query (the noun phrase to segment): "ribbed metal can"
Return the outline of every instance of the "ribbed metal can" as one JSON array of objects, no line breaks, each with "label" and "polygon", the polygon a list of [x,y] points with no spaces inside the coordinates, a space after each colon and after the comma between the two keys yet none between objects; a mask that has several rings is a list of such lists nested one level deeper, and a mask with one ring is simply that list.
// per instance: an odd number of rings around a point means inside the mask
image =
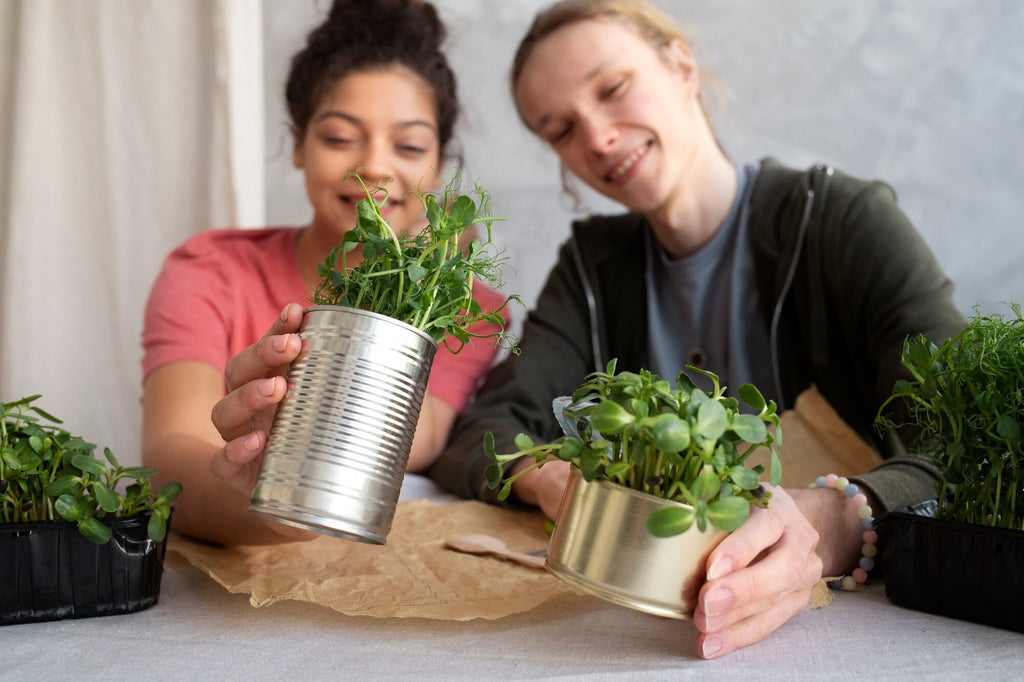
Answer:
[{"label": "ribbed metal can", "polygon": [[351,540],[383,545],[389,533],[437,344],[426,333],[395,319],[358,309],[335,306],[313,306],[306,309],[299,332],[302,346],[287,375],[288,389],[274,419],[262,467],[251,498],[250,511],[287,524]]},{"label": "ribbed metal can", "polygon": [[586,481],[578,468],[572,467],[569,482],[565,490],[548,549],[546,567],[552,574],[576,588],[614,603],[657,615],[679,619],[690,618],[697,603],[697,595],[706,578],[706,563],[710,552],[727,535],[710,526],[702,533],[694,526],[682,534],[665,538],[653,536],[646,528],[646,519],[653,511],[669,506],[687,506],[604,480]]}]

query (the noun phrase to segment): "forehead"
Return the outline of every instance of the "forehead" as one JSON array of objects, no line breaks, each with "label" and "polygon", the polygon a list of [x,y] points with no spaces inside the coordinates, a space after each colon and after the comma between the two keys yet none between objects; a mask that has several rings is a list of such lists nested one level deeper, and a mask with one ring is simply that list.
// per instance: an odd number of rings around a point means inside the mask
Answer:
[{"label": "forehead", "polygon": [[319,101],[314,117],[314,121],[329,111],[340,112],[366,123],[390,125],[415,121],[425,123],[436,130],[437,122],[432,88],[422,78],[406,68],[397,66],[381,69],[353,72],[335,81]]},{"label": "forehead", "polygon": [[596,18],[577,22],[560,27],[537,42],[522,68],[516,86],[515,95],[520,108],[531,123],[546,113],[545,109],[562,97],[598,78],[605,72],[628,66],[638,68],[653,68],[660,61],[656,52],[635,30],[620,21],[606,18]]}]

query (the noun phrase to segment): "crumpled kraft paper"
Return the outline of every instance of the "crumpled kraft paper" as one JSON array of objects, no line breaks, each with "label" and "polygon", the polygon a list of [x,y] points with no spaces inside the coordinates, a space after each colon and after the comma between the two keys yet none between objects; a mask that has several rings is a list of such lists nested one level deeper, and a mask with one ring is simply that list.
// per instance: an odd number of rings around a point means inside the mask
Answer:
[{"label": "crumpled kraft paper", "polygon": [[386,545],[378,546],[323,536],[311,541],[272,546],[221,547],[196,542],[173,534],[168,546],[233,593],[248,593],[253,606],[265,606],[280,600],[294,599],[322,604],[344,614],[383,617],[413,617],[450,620],[495,619],[534,608],[562,594],[591,600],[544,570],[525,567],[500,558],[459,553],[443,548],[444,539],[471,533],[484,533],[502,538],[511,549],[530,553],[547,547],[543,514],[468,501],[440,504],[426,500],[400,501]]},{"label": "crumpled kraft paper", "polygon": [[[259,608],[287,598],[318,603],[348,615],[456,620],[495,619],[532,609],[558,596],[593,601],[544,570],[525,567],[499,558],[458,553],[442,547],[446,539],[470,533],[484,533],[503,539],[510,549],[527,553],[547,547],[542,513],[469,501],[440,504],[426,500],[405,500],[398,505],[386,546],[376,546],[324,536],[309,542],[270,546],[221,547],[195,542],[173,533],[168,546],[230,591],[250,594],[250,602]],[[848,476],[869,470],[881,460],[833,411],[831,407],[813,387],[800,396],[794,409],[782,414],[784,487],[809,485],[817,475],[830,472]],[[834,599],[823,579],[813,590],[808,608],[822,608]]]}]

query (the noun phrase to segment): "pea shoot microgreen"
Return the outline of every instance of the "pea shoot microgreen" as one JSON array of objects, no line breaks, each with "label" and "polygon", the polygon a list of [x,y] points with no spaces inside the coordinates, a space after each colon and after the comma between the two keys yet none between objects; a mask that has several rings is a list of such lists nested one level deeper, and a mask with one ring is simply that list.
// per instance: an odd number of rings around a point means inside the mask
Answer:
[{"label": "pea shoot microgreen", "polygon": [[[1020,304],[1010,303],[1014,319],[999,314],[983,315],[976,311],[957,335],[938,346],[923,336],[907,337],[900,360],[913,378],[897,381],[892,394],[880,409],[875,424],[881,428],[912,426],[917,432],[913,444],[932,459],[943,475],[937,491],[939,516],[969,523],[1024,530],[1024,318]],[[909,416],[906,423],[896,423],[886,410],[895,401],[904,401]]]},{"label": "pea shoot microgreen", "polygon": [[[417,193],[428,223],[420,234],[406,236],[397,234],[384,218],[370,188],[356,172],[349,175],[358,180],[368,196],[357,204],[357,223],[317,267],[321,282],[311,298],[314,304],[344,306],[363,309],[400,320],[428,334],[437,342],[443,342],[455,353],[474,338],[492,338],[514,350],[514,338],[506,332],[501,311],[513,300],[520,301],[519,296],[509,295],[498,310],[483,311],[472,295],[474,280],[482,280],[497,288],[501,288],[500,257],[491,239],[491,223],[504,219],[490,215],[488,193],[477,184],[475,188],[476,201],[472,196],[458,193],[462,175],[456,172],[439,193]],[[486,238],[474,240],[462,249],[459,242],[477,225],[484,226]],[[359,246],[362,262],[350,268],[346,256]]]}]

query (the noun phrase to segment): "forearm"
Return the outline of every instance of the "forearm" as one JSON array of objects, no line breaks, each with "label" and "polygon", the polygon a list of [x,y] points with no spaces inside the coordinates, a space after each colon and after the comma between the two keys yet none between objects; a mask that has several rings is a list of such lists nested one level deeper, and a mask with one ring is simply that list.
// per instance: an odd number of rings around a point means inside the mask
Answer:
[{"label": "forearm", "polygon": [[154,478],[158,486],[172,479],[182,482],[183,491],[176,501],[172,524],[172,530],[192,537],[224,545],[249,544],[273,544],[309,538],[309,532],[267,520],[249,512],[249,497],[213,475],[210,470],[210,457],[218,447],[194,436],[165,434],[160,438],[159,443],[144,449],[144,463],[160,470]]}]

